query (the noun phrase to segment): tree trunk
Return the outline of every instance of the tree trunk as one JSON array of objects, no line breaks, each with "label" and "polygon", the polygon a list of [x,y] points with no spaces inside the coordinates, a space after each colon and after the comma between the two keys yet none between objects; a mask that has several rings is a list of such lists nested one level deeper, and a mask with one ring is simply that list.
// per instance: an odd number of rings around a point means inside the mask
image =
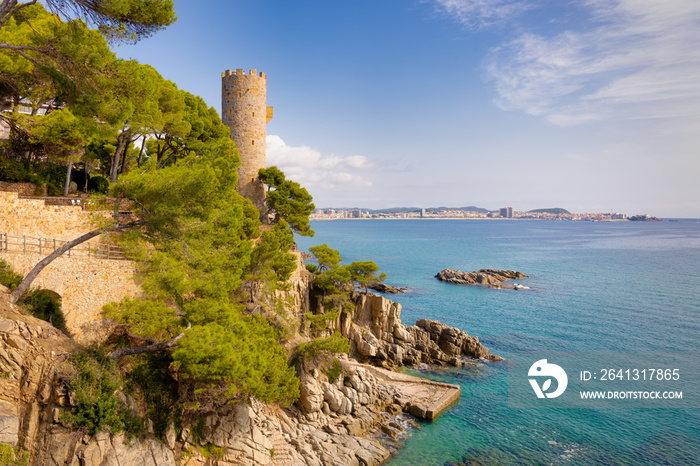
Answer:
[{"label": "tree trunk", "polygon": [[11,0],[7,1],[3,1],[0,4],[0,27],[4,26],[9,19],[13,15],[22,8],[30,5],[36,3],[36,0],[31,1],[18,5],[18,0]]},{"label": "tree trunk", "polygon": [[67,174],[64,189],[64,197],[68,196],[69,188],[70,188],[71,176],[73,161],[73,154],[71,153],[69,160],[67,171]]},{"label": "tree trunk", "polygon": [[128,155],[128,143],[125,147],[124,152],[121,163],[121,167],[119,171],[120,174],[123,174],[125,169],[126,160]]},{"label": "tree trunk", "polygon": [[144,135],[141,147],[139,153],[137,161],[137,167],[140,168],[141,166],[141,162],[146,140]]},{"label": "tree trunk", "polygon": [[89,179],[89,175],[91,166],[91,162],[85,162],[84,167],[85,177],[84,192],[86,192],[87,194],[88,189]]},{"label": "tree trunk", "polygon": [[94,237],[106,232],[113,231],[121,231],[141,225],[145,223],[142,219],[126,224],[119,224],[106,227],[102,227],[87,233],[69,242],[58,248],[34,266],[34,267],[11,294],[11,302],[16,303],[22,296],[42,270],[54,260],[70,249]]},{"label": "tree trunk", "polygon": [[120,157],[123,150],[127,143],[128,138],[126,137],[125,133],[121,133],[118,137],[119,144],[111,161],[110,174],[110,181],[113,185],[117,180],[117,175],[119,167]]},{"label": "tree trunk", "polygon": [[[184,336],[184,331],[174,338],[168,341],[145,346],[120,348],[108,354],[112,359],[117,360],[124,356],[144,353],[145,352],[154,352],[163,350],[175,346],[180,339]],[[192,327],[189,323],[185,331]]]}]

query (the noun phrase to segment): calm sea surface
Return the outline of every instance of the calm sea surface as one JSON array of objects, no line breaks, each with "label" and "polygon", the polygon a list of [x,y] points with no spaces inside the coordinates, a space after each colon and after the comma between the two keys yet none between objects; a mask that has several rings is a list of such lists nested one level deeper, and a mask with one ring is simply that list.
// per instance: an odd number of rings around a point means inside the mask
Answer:
[{"label": "calm sea surface", "polygon": [[[324,243],[340,251],[345,263],[360,260],[374,260],[389,277],[386,283],[410,288],[410,293],[389,297],[403,305],[402,322],[411,326],[418,318],[433,318],[477,336],[492,352],[504,356],[530,350],[566,352],[595,351],[619,351],[624,365],[624,352],[639,351],[663,352],[700,351],[700,221],[683,219],[676,222],[624,222],[604,223],[582,222],[471,220],[352,220],[312,222],[315,238],[297,238],[301,250]],[[458,384],[463,388],[460,402],[434,421],[412,431],[403,448],[389,465],[493,464],[633,464],[700,465],[700,404],[688,409],[516,409],[508,406],[508,363],[496,363],[466,368],[417,373],[423,377]],[[484,268],[520,270],[531,277],[520,281],[533,289],[524,291],[502,290],[444,284],[433,277],[444,268],[472,271]],[[692,393],[684,393],[685,400],[700,393],[700,386]],[[700,360],[691,356],[691,363],[700,366]]]}]

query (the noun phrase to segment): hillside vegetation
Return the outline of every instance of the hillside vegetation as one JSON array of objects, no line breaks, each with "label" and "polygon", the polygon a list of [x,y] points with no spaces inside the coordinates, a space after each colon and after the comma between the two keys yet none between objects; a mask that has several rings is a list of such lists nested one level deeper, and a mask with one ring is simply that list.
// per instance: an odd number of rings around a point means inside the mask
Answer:
[{"label": "hillside vegetation", "polygon": [[569,214],[571,213],[567,210],[562,208],[545,208],[541,209],[537,209],[528,211],[530,213],[540,213],[559,214]]},{"label": "hillside vegetation", "polygon": [[[105,428],[142,434],[144,420],[132,418],[119,407],[114,394],[128,388],[139,394],[160,436],[170,423],[195,423],[200,413],[253,397],[266,402],[290,406],[300,395],[296,362],[325,357],[324,367],[338,376],[332,354],[349,350],[348,340],[335,331],[339,317],[350,312],[352,290],[385,279],[373,262],[366,261],[340,266],[339,253],[326,247],[319,250],[317,279],[321,306],[301,317],[290,315],[284,297],[298,263],[293,247],[295,234],[313,236],[308,217],[314,207],[309,192],[273,166],[259,173],[267,185],[267,213],[262,214],[235,190],[240,154],[216,111],[200,98],[180,89],[148,65],[116,58],[102,34],[79,19],[65,21],[31,1],[0,25],[0,41],[13,47],[0,49],[0,99],[10,105],[0,116],[11,128],[10,137],[0,145],[0,180],[48,184],[49,194],[67,194],[72,179],[80,190],[107,193],[111,199],[130,201],[134,208],[127,216],[118,214],[87,227],[94,229],[46,257],[25,278],[5,273],[13,288],[12,302],[26,298],[33,280],[49,262],[69,248],[98,235],[108,234],[124,248],[129,259],[135,262],[142,295],[107,305],[103,316],[115,323],[113,335],[100,347],[73,352],[69,385],[78,402],[62,422],[93,434]],[[145,33],[130,23],[114,33]],[[141,6],[173,5],[165,0]],[[129,0],[123,6],[141,3]]]}]

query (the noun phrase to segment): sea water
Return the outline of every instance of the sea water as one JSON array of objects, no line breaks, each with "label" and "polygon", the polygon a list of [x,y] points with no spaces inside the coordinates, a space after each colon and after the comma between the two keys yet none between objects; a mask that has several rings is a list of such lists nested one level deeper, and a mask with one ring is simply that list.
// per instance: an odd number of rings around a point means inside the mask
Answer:
[{"label": "sea water", "polygon": [[[402,322],[412,326],[420,318],[436,319],[476,336],[494,353],[507,357],[520,351],[585,352],[597,351],[616,352],[623,367],[626,353],[646,351],[656,354],[682,351],[690,355],[690,363],[700,367],[700,361],[692,352],[700,352],[700,221],[681,219],[673,222],[587,222],[495,220],[345,220],[312,222],[315,238],[297,238],[301,251],[323,242],[340,251],[344,263],[360,260],[374,260],[388,276],[387,283],[411,289],[404,294],[386,296],[402,304]],[[684,409],[635,407],[615,409],[515,409],[508,402],[508,360],[501,363],[480,363],[466,369],[412,370],[415,375],[461,385],[461,400],[436,420],[411,431],[402,448],[389,465],[492,464],[637,464],[700,465],[700,403],[700,386],[684,392]],[[530,277],[519,281],[530,290],[502,290],[442,283],[433,277],[444,268],[473,271],[483,268],[519,270]]]}]

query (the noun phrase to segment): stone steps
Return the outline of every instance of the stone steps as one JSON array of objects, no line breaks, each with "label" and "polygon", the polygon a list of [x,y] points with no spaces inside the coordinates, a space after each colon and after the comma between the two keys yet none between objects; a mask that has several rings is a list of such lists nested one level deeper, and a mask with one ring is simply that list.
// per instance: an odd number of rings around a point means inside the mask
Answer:
[{"label": "stone steps", "polygon": [[294,466],[294,458],[292,454],[292,448],[288,442],[280,435],[274,435],[272,438],[272,442],[274,454],[272,457],[272,464],[276,466]]}]

